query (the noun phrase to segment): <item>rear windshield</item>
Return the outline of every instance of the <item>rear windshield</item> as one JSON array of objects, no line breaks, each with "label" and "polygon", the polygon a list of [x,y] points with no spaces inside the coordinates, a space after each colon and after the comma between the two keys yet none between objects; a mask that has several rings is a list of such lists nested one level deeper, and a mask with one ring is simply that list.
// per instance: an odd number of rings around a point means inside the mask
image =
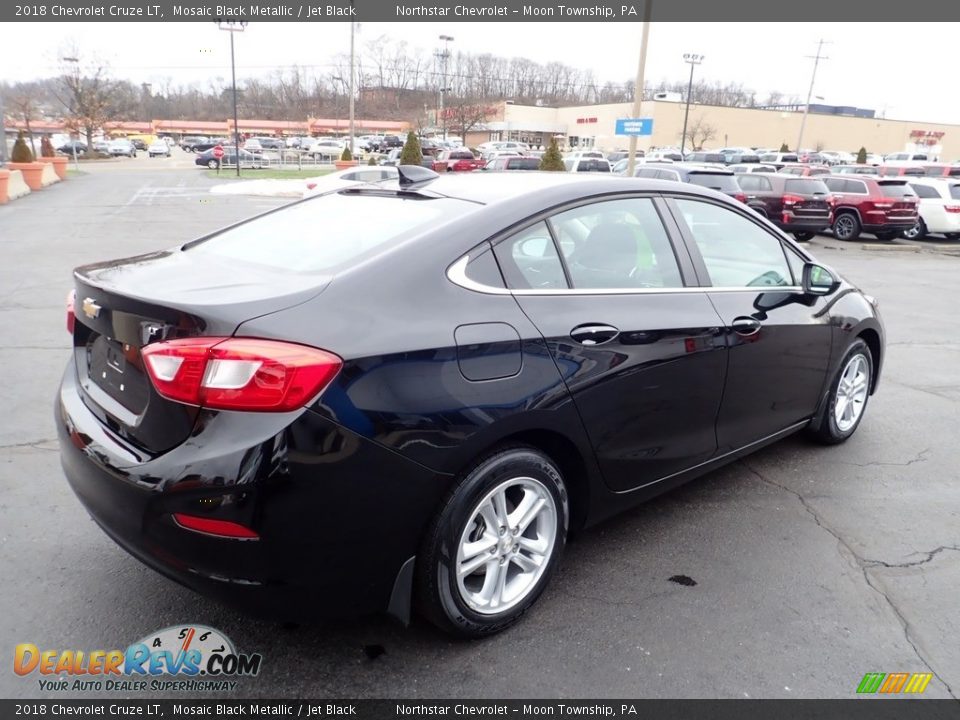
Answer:
[{"label": "rear windshield", "polygon": [[950,185],[950,195],[951,199],[960,199],[960,185]]},{"label": "rear windshield", "polygon": [[830,191],[824,181],[815,179],[791,179],[786,181],[785,186],[785,191],[804,195],[829,194]]},{"label": "rear windshield", "polygon": [[879,184],[882,195],[886,197],[913,197],[915,194],[912,189],[908,186],[906,182],[880,182]]},{"label": "rear windshield", "polygon": [[452,159],[467,159],[474,160],[474,155],[469,151],[452,151],[449,156]]},{"label": "rear windshield", "polygon": [[610,165],[606,160],[594,159],[586,158],[588,159],[581,159],[577,167],[577,172],[610,172]]},{"label": "rear windshield", "polygon": [[705,187],[728,193],[736,193],[741,191],[734,174],[700,172],[690,172],[688,179],[689,183]]},{"label": "rear windshield", "polygon": [[343,192],[316,197],[259,217],[187,246],[187,250],[283,270],[302,272],[332,272],[346,269],[446,221],[461,217],[480,206],[473,203],[449,198],[419,199],[367,194],[350,194]]}]

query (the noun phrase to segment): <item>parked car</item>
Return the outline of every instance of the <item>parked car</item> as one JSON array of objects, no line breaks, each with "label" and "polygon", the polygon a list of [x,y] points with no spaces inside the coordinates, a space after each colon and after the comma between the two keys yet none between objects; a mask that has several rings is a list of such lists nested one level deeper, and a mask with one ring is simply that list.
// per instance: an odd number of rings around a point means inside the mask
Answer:
[{"label": "parked car", "polygon": [[395,167],[363,166],[329,173],[320,177],[308,179],[303,197],[310,197],[337,190],[358,185],[398,180],[398,173]]},{"label": "parked car", "polygon": [[919,217],[916,224],[903,232],[904,237],[911,239],[921,239],[930,233],[942,233],[950,240],[960,239],[960,178],[909,178],[908,184],[918,197],[919,203],[918,209]]},{"label": "parked car", "polygon": [[610,164],[605,158],[585,157],[576,157],[574,158],[564,158],[564,165],[567,172],[573,172],[577,173],[588,172],[596,172],[611,173],[611,168]]},{"label": "parked car", "polygon": [[[237,154],[234,146],[228,146],[223,148],[224,152],[222,159],[218,160],[214,155],[214,148],[199,154],[195,159],[195,165],[202,166],[212,169],[216,169],[221,166],[225,167],[228,166],[235,167],[237,164]],[[241,167],[256,168],[261,166],[261,160],[258,156],[242,148],[240,150],[240,157]]]},{"label": "parked car", "polygon": [[171,155],[171,150],[169,145],[163,140],[157,140],[151,143],[147,149],[148,155],[151,158],[159,156],[170,157]]},{"label": "parked car", "polygon": [[923,166],[926,177],[960,177],[960,164],[928,163]]},{"label": "parked car", "polygon": [[387,154],[381,157],[378,164],[382,166],[395,166],[399,165],[400,157],[402,153],[402,147],[398,148],[394,148],[388,151]]},{"label": "parked car", "polygon": [[777,172],[776,166],[757,163],[748,163],[746,164],[735,164],[727,166],[729,170],[730,170],[736,174],[762,172]]},{"label": "parked car", "polygon": [[832,200],[829,189],[819,178],[807,177],[797,177],[788,173],[778,172],[774,173],[753,173],[740,175],[738,181],[747,205],[785,232],[792,233],[798,241],[806,241],[830,227],[832,222]]},{"label": "parked car", "polygon": [[687,153],[684,159],[684,162],[702,163],[720,165],[727,165],[727,158],[723,153],[707,151],[693,151]]},{"label": "parked car", "polygon": [[[404,167],[397,185],[329,193],[271,211],[170,250],[76,268],[69,354],[53,412],[63,473],[81,503],[108,536],[149,567],[203,594],[287,620],[387,612],[406,620],[414,609],[448,632],[470,637],[490,636],[519,620],[547,587],[570,534],[801,430],[826,444],[846,442],[862,423],[883,366],[885,332],[875,301],[744,207],[704,188],[570,173],[443,175]],[[750,529],[753,542],[780,541],[782,531],[774,524]],[[117,592],[143,589],[129,573],[119,573]],[[587,561],[592,548],[581,546],[577,561]]]},{"label": "parked car", "polygon": [[679,150],[671,149],[658,149],[647,151],[644,159],[647,162],[661,162],[665,161],[674,162],[682,162],[684,158],[683,157]]},{"label": "parked car", "polygon": [[181,139],[180,146],[182,149],[188,152],[197,152],[197,146],[208,142],[210,137],[204,136],[187,136]]},{"label": "parked car", "polygon": [[491,151],[514,151],[519,154],[523,154],[530,149],[528,144],[520,141],[489,141],[478,146],[478,150],[484,153]]},{"label": "parked car", "polygon": [[860,175],[879,176],[878,167],[868,164],[851,164],[849,165],[842,165],[831,167],[831,174],[836,175],[844,175],[849,174]]},{"label": "parked car", "polygon": [[242,145],[242,149],[250,153],[257,154],[262,153],[264,149],[259,140],[255,138],[247,138]]},{"label": "parked car", "polygon": [[882,177],[894,177],[905,176],[922,177],[926,176],[926,169],[924,165],[913,163],[892,163],[880,165],[876,168],[877,174]]},{"label": "parked car", "polygon": [[866,164],[876,166],[881,164],[884,162],[884,158],[881,155],[869,153],[866,156]]},{"label": "parked car", "polygon": [[926,162],[933,159],[927,152],[898,152],[889,154],[883,157],[884,163],[899,162],[913,163],[920,162]]},{"label": "parked car", "polygon": [[328,157],[332,157],[339,160],[343,152],[345,145],[339,140],[328,138],[321,138],[312,143],[307,149],[308,154],[317,159]]},{"label": "parked car", "polygon": [[133,145],[137,151],[146,151],[148,146],[146,142],[141,138],[131,138],[130,141]]},{"label": "parked car", "polygon": [[394,148],[402,148],[404,144],[404,139],[396,135],[384,135],[377,144],[375,148],[371,148],[381,153],[385,153]]},{"label": "parked car", "polygon": [[746,202],[746,197],[737,180],[738,176],[726,167],[712,167],[683,163],[645,163],[635,168],[634,177],[666,180],[691,184],[712,189],[734,198],[742,202]]},{"label": "parked car", "polygon": [[795,153],[790,153],[776,152],[774,153],[766,153],[759,156],[759,162],[776,166],[778,169],[788,163],[799,163],[799,156]]},{"label": "parked car", "polygon": [[823,180],[834,196],[834,216],[832,230],[836,239],[849,241],[856,240],[863,231],[874,234],[880,240],[890,240],[916,225],[918,218],[918,204],[917,197],[905,178],[880,178],[863,175],[827,176]]},{"label": "parked car", "polygon": [[433,162],[433,170],[438,171],[455,172],[470,171],[482,168],[485,164],[483,160],[475,157],[469,149],[462,148],[460,149],[450,149],[442,150]]},{"label": "parked car", "polygon": [[280,138],[265,136],[256,136],[248,139],[244,145],[246,149],[251,141],[256,141],[262,150],[282,150],[285,146],[285,142]]},{"label": "parked car", "polygon": [[800,163],[796,164],[784,164],[777,172],[798,176],[805,177],[831,174],[831,168],[823,165],[818,165]]},{"label": "parked car", "polygon": [[535,171],[540,169],[541,158],[524,155],[526,156],[503,156],[495,158],[482,169],[488,171],[494,172],[511,171]]},{"label": "parked car", "polygon": [[134,158],[137,154],[137,149],[130,140],[124,139],[111,140],[107,145],[107,151],[111,156],[116,157],[124,156]]},{"label": "parked car", "polygon": [[105,154],[110,155],[110,143],[106,141],[102,140],[96,140],[92,142],[91,148],[92,152],[97,153]]},{"label": "parked car", "polygon": [[87,144],[78,140],[76,141],[70,141],[62,145],[57,149],[61,152],[68,155],[79,154],[84,154],[87,150]]}]

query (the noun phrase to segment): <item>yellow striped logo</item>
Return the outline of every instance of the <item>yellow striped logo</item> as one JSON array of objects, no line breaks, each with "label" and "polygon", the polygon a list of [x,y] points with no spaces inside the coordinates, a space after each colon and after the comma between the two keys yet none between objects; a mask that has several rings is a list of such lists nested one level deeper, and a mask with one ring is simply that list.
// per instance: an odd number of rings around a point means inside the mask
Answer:
[{"label": "yellow striped logo", "polygon": [[897,673],[866,673],[855,691],[859,694],[895,694],[904,693],[919,694],[924,692],[932,677],[932,673],[910,673],[901,672]]}]

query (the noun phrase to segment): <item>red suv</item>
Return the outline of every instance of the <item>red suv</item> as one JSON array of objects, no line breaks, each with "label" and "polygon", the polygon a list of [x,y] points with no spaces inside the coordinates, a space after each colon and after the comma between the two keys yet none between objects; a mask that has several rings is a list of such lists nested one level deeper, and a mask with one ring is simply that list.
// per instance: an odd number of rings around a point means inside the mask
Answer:
[{"label": "red suv", "polygon": [[782,171],[777,173],[750,173],[739,176],[739,184],[746,196],[744,202],[757,213],[768,219],[785,232],[792,233],[799,242],[809,240],[817,233],[830,227],[832,220],[830,191],[819,177],[797,177]]},{"label": "red suv", "polygon": [[890,240],[916,224],[918,216],[918,198],[905,178],[876,178],[846,175],[822,178],[833,195],[834,218],[832,228],[835,237],[840,240],[854,240],[864,231],[874,234],[879,240]]},{"label": "red suv", "polygon": [[439,172],[449,172],[472,171],[483,167],[485,163],[482,159],[477,159],[469,149],[463,148],[442,151],[437,157],[433,164],[433,170]]}]

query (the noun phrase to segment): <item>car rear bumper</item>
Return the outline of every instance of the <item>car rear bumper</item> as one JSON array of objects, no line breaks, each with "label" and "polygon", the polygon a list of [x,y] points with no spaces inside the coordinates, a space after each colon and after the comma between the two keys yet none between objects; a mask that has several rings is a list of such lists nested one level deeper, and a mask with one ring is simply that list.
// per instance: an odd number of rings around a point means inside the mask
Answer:
[{"label": "car rear bumper", "polygon": [[786,222],[777,223],[780,228],[786,232],[818,232],[826,229],[830,227],[830,221],[828,217],[816,218],[804,218],[792,217]]},{"label": "car rear bumper", "polygon": [[[79,394],[72,360],[64,375],[54,408],[63,468],[72,489],[98,525],[125,550],[158,572],[203,594],[260,615],[285,619],[351,616],[387,610],[395,582],[403,564],[416,554],[421,534],[447,485],[439,475],[308,410],[282,414],[203,413],[193,436],[183,445],[152,459],[138,454],[98,421]],[[174,512],[236,522],[257,532],[258,539],[229,539],[187,530],[173,519]]]}]

